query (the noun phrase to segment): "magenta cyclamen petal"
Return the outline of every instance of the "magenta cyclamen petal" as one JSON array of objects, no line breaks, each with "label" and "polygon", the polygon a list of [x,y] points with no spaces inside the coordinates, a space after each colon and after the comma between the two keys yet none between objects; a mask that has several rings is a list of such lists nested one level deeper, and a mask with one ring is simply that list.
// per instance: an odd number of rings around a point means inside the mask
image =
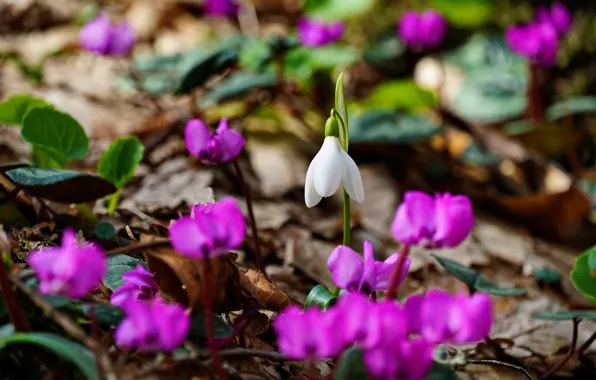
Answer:
[{"label": "magenta cyclamen petal", "polygon": [[194,258],[206,258],[209,251],[214,245],[213,238],[201,228],[201,224],[196,221],[196,219],[188,217],[182,217],[174,222],[169,229],[169,235],[174,249],[184,255]]},{"label": "magenta cyclamen petal", "polygon": [[357,287],[364,272],[364,263],[360,255],[348,247],[341,245],[333,250],[328,259],[327,265],[332,274],[332,278],[336,286],[344,289],[353,290]]},{"label": "magenta cyclamen petal", "polygon": [[206,14],[212,17],[235,17],[239,10],[239,4],[234,0],[204,0],[203,7]]},{"label": "magenta cyclamen petal", "polygon": [[127,55],[133,47],[136,40],[136,36],[134,31],[130,25],[125,21],[113,24],[110,20],[109,16],[104,12],[84,25],[81,29],[79,35],[79,41],[82,48],[96,54],[119,57]]},{"label": "magenta cyclamen petal", "polygon": [[187,122],[185,130],[185,140],[187,148],[191,154],[195,156],[205,163],[210,164],[224,163],[235,159],[241,152],[245,144],[245,140],[241,134],[228,128],[226,119],[221,120],[219,126],[215,132],[211,133],[206,125],[200,119],[192,119]]},{"label": "magenta cyclamen petal", "polygon": [[340,39],[344,30],[344,26],[341,21],[329,22],[303,17],[299,19],[296,27],[299,40],[304,46],[317,47],[333,43]]},{"label": "magenta cyclamen petal", "polygon": [[447,30],[447,23],[442,15],[438,12],[431,9],[418,14],[417,12],[411,11],[406,12],[399,21],[397,30],[400,38],[404,44],[414,51],[421,52],[438,47],[445,37]]}]

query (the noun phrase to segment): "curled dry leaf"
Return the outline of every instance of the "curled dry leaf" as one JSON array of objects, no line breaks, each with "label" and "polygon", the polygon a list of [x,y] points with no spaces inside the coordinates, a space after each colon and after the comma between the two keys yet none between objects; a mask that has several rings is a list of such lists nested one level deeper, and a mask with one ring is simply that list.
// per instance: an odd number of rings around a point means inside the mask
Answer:
[{"label": "curled dry leaf", "polygon": [[240,275],[240,286],[249,293],[253,295],[259,302],[263,308],[274,311],[278,311],[295,302],[284,292],[279,289],[264,276],[262,272],[250,269],[242,269]]}]

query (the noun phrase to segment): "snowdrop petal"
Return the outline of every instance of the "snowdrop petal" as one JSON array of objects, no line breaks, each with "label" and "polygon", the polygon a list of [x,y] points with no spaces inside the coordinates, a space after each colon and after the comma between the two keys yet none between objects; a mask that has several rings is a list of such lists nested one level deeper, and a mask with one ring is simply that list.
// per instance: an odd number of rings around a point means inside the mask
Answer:
[{"label": "snowdrop petal", "polygon": [[314,186],[317,193],[324,197],[328,197],[334,194],[338,189],[342,180],[344,161],[342,153],[344,152],[337,137],[326,137],[322,146],[319,152],[313,161],[313,174]]},{"label": "snowdrop petal", "polygon": [[346,152],[342,150],[343,160],[344,161],[342,177],[343,183],[346,190],[352,199],[361,204],[364,200],[364,192],[362,179],[358,167],[354,161]]},{"label": "snowdrop petal", "polygon": [[309,166],[307,171],[305,185],[305,200],[306,206],[310,208],[315,206],[322,200],[322,196],[317,193],[314,186],[313,173],[314,172],[313,168],[315,161],[313,160]]}]

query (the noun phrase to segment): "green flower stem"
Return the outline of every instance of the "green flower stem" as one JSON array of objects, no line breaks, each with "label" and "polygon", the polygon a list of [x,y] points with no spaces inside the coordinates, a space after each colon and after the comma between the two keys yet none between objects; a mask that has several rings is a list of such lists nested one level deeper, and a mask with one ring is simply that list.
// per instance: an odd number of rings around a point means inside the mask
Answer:
[{"label": "green flower stem", "polygon": [[120,197],[121,190],[119,188],[110,198],[110,200],[108,210],[108,215],[112,215],[115,211],[118,205]]},{"label": "green flower stem", "polygon": [[[350,201],[350,197],[344,187],[343,192],[343,240],[342,244],[345,246],[350,246],[351,238],[351,224]],[[332,293],[334,296],[338,296],[341,289],[336,286]]]},{"label": "green flower stem", "polygon": [[77,204],[77,209],[79,210],[80,214],[84,215],[88,220],[92,222],[96,222],[97,221],[97,217],[96,216],[92,211],[86,204],[80,203],[81,204]]}]

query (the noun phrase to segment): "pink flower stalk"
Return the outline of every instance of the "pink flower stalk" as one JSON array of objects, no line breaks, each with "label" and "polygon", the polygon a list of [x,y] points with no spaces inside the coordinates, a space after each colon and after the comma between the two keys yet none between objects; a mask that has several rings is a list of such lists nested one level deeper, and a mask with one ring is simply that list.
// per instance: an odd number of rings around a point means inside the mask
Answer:
[{"label": "pink flower stalk", "polygon": [[[399,254],[395,253],[393,254],[383,262],[374,260],[372,244],[368,241],[364,241],[364,259],[349,247],[341,245],[334,249],[328,259],[328,267],[332,274],[333,280],[336,286],[352,292],[356,291],[359,292],[370,293],[376,290],[387,290],[391,276],[396,266]],[[411,259],[407,258],[403,267],[399,283],[403,282],[411,264]]]},{"label": "pink flower stalk", "polygon": [[126,21],[122,21],[117,23],[112,23],[108,15],[104,12],[92,20],[86,23],[81,29],[79,35],[79,41],[82,48],[89,51],[100,55],[120,57],[125,56],[130,52],[136,40],[136,36],[134,31]]},{"label": "pink flower stalk", "polygon": [[280,350],[289,357],[295,359],[324,359],[338,356],[343,348],[342,342],[336,335],[336,326],[338,314],[330,311],[324,312],[314,306],[304,311],[298,307],[293,305],[288,307],[274,319],[273,326],[278,338],[278,345]]},{"label": "pink flower stalk", "polygon": [[489,296],[480,292],[469,296],[462,292],[454,296],[447,292],[436,289],[428,291],[425,295],[417,295],[411,296],[406,300],[404,308],[408,318],[410,331],[423,337],[427,340],[434,343],[446,343],[457,344],[478,342],[488,337],[493,323],[493,306]]},{"label": "pink flower stalk", "polygon": [[527,59],[534,64],[543,67],[551,67],[555,65],[557,56],[558,46],[558,38],[556,29],[551,23],[535,22],[525,25],[514,25],[508,28],[505,35],[506,42],[510,49],[517,54]]},{"label": "pink flower stalk", "polygon": [[204,123],[198,119],[192,119],[187,122],[185,130],[185,139],[187,148],[191,154],[195,156],[205,163],[214,164],[228,162],[237,157],[245,145],[245,141],[241,134],[234,130],[228,128],[228,124],[227,119],[221,119],[217,130],[212,134]]},{"label": "pink flower stalk", "polygon": [[417,191],[407,191],[404,196],[404,201],[398,208],[391,228],[394,238],[406,245],[416,245],[426,248],[451,248],[455,247],[465,240],[470,233],[474,222],[473,214],[470,200],[464,195],[452,195],[448,193],[435,195],[434,199],[428,194]]},{"label": "pink flower stalk", "polygon": [[205,0],[203,4],[203,8],[205,13],[209,16],[214,17],[229,17],[231,18],[236,16],[239,10],[239,5],[236,1],[232,0]]},{"label": "pink flower stalk", "polygon": [[539,23],[547,23],[552,25],[560,36],[566,35],[571,29],[573,25],[573,15],[566,6],[559,2],[555,2],[550,9],[550,10],[545,7],[538,7],[536,15],[536,20]]},{"label": "pink flower stalk", "polygon": [[82,298],[95,288],[101,281],[106,272],[107,268],[103,251],[97,246],[93,244],[78,245],[75,233],[72,229],[66,229],[63,234],[61,247],[42,248],[31,253],[28,257],[29,264],[33,269],[40,283],[39,290],[41,294],[50,295],[63,295],[75,299]]},{"label": "pink flower stalk", "polygon": [[440,45],[446,35],[448,26],[443,16],[437,11],[431,9],[425,11],[420,14],[414,11],[408,11],[402,17],[398,25],[398,35],[405,45],[414,51],[421,52],[434,49]]},{"label": "pink flower stalk", "polygon": [[125,283],[113,292],[110,299],[110,303],[116,306],[123,307],[124,304],[132,301],[145,300],[152,300],[160,289],[153,278],[153,274],[146,270],[143,266],[139,264],[136,269],[125,272],[122,276]]},{"label": "pink flower stalk", "polygon": [[169,229],[169,235],[174,249],[188,257],[201,259],[221,256],[225,256],[229,250],[237,249],[242,243],[246,234],[246,224],[243,214],[235,200],[231,197],[226,197],[211,206],[193,206],[193,214],[189,217],[182,217],[173,223]]},{"label": "pink flower stalk", "polygon": [[142,352],[171,352],[184,343],[190,328],[190,316],[181,305],[170,305],[160,302],[127,302],[124,307],[125,317],[116,329],[114,337],[116,342],[120,347],[131,350],[138,350]]},{"label": "pink flower stalk", "polygon": [[344,25],[341,21],[327,22],[309,18],[303,17],[298,20],[297,27],[296,25],[298,37],[303,46],[317,47],[334,43],[335,42],[340,39],[344,31]]}]

